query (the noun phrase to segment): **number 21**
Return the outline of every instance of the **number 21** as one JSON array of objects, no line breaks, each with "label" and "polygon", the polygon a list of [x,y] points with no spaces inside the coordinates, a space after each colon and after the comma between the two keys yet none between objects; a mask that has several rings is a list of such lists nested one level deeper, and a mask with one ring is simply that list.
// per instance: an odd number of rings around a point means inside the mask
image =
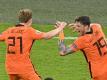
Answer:
[{"label": "number 21", "polygon": [[15,54],[15,51],[11,51],[10,52],[9,47],[13,47],[11,46],[15,47],[16,41],[16,39],[19,39],[20,40],[19,44],[20,42],[20,53],[22,53],[22,37],[17,37],[15,40],[15,37],[8,37],[8,40],[12,40],[14,42],[9,44],[8,45],[8,51],[7,49],[8,53],[13,54]]}]

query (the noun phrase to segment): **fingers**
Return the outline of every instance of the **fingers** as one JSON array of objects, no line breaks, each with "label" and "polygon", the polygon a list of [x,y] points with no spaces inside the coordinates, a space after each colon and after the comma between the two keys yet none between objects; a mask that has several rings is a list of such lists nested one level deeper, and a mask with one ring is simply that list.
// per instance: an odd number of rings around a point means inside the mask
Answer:
[{"label": "fingers", "polygon": [[68,24],[68,27],[73,28],[76,26],[75,23],[72,23]]},{"label": "fingers", "polygon": [[55,28],[58,28],[59,27],[61,22],[59,21],[58,20],[55,24]]},{"label": "fingers", "polygon": [[69,26],[67,27],[74,26],[75,23],[71,23],[67,25]]},{"label": "fingers", "polygon": [[69,28],[73,30],[73,32],[76,32],[76,24],[74,23],[70,23],[68,26]]},{"label": "fingers", "polygon": [[67,24],[68,23],[64,22],[57,21],[55,25],[56,28],[60,27],[64,28]]},{"label": "fingers", "polygon": [[55,28],[62,27],[63,28],[67,26],[68,27],[71,29],[73,29],[73,33],[74,31],[75,33],[76,25],[75,23],[71,23],[67,24],[66,22],[57,21],[55,25]]},{"label": "fingers", "polygon": [[58,21],[57,21],[55,25],[56,29],[57,28],[60,26],[66,26],[70,28],[75,27],[75,23],[69,23]]}]

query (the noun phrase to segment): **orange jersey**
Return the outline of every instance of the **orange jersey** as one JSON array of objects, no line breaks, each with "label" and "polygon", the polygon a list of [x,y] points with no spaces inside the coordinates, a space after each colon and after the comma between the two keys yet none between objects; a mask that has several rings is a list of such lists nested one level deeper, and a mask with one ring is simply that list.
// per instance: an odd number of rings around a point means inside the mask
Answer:
[{"label": "orange jersey", "polygon": [[86,58],[87,62],[88,62],[91,69],[92,74],[93,76],[97,76],[103,74],[105,69],[105,72],[107,72],[107,68],[104,67],[107,67],[107,59],[106,61],[107,55],[107,44],[106,42],[104,33],[103,33],[100,25],[98,24],[91,24],[91,32],[87,32],[85,35],[81,36],[76,40],[74,42],[71,46],[72,50],[76,51],[79,50],[83,51],[84,54]]},{"label": "orange jersey", "polygon": [[30,51],[34,41],[42,38],[44,33],[42,32],[40,32],[36,30],[31,27],[29,27],[22,25],[16,25],[18,26],[14,27],[8,29],[1,34],[3,35],[0,35],[0,40],[4,40],[7,46],[6,62],[6,68],[8,73],[11,74],[16,74],[25,72],[25,73],[33,70],[33,67],[31,63],[30,56]]}]

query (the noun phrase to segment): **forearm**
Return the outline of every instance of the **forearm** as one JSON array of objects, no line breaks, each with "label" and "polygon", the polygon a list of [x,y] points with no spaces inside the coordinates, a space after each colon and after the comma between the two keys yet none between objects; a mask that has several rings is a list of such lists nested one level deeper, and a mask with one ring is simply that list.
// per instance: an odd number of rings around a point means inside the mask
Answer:
[{"label": "forearm", "polygon": [[61,31],[63,30],[63,28],[68,24],[65,22],[57,22],[55,26],[57,28],[55,29],[50,31],[44,34],[43,38],[47,39],[51,38],[56,35]]},{"label": "forearm", "polygon": [[47,39],[51,38],[59,33],[63,28],[59,27],[59,28],[52,30],[46,33],[45,33],[43,37],[46,39]]},{"label": "forearm", "polygon": [[63,56],[73,53],[75,51],[72,51],[70,47],[66,47],[63,40],[61,42],[60,40],[58,44],[59,48],[59,53],[62,57]]}]

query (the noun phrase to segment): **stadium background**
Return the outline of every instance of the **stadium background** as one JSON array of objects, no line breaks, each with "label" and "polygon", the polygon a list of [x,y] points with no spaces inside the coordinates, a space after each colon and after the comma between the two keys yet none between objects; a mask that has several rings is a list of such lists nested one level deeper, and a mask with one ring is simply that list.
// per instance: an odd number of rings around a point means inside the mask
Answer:
[{"label": "stadium background", "polygon": [[0,22],[6,22],[10,23],[17,22],[16,17],[17,19],[17,14],[16,16],[17,11],[21,9],[22,8],[28,8],[32,10],[33,12],[33,17],[34,23],[38,23],[42,24],[40,23],[46,24],[46,23],[48,24],[55,23],[57,19],[58,20],[65,21],[69,22],[74,20],[73,19],[77,16],[83,15],[87,15],[91,17],[93,23],[94,22],[98,22],[104,25],[107,25],[107,0],[0,0]]},{"label": "stadium background", "polygon": [[[73,22],[75,17],[77,16],[86,15],[90,16],[92,22],[97,22],[105,26],[103,29],[106,35],[107,35],[107,27],[106,29],[107,23],[107,12],[106,8],[107,4],[107,0],[0,0],[0,33],[7,28],[7,27],[12,25],[18,23],[17,18],[17,14],[16,14],[20,9],[24,8],[28,8],[32,10],[33,12],[33,26],[42,31],[48,31],[52,29],[53,29],[52,24],[53,24],[58,20],[69,22]],[[43,79],[47,77],[51,77],[55,80],[90,80],[90,75],[88,70],[87,67],[85,59],[84,59],[82,54],[74,54],[64,57],[60,57],[58,54],[57,40],[55,39],[51,39],[53,40],[46,41],[42,40],[40,41],[36,41],[36,44],[34,44],[31,53],[31,58],[35,67],[36,67],[38,72],[42,77]],[[5,48],[4,43],[0,43],[0,80],[8,80],[7,73],[6,75],[4,63],[5,61]],[[65,28],[65,32],[67,36],[74,36],[75,38],[76,34],[75,33],[71,33],[70,30],[66,29]],[[68,44],[72,42],[72,40],[66,40],[67,45]],[[76,52],[79,53],[81,52]]]}]

